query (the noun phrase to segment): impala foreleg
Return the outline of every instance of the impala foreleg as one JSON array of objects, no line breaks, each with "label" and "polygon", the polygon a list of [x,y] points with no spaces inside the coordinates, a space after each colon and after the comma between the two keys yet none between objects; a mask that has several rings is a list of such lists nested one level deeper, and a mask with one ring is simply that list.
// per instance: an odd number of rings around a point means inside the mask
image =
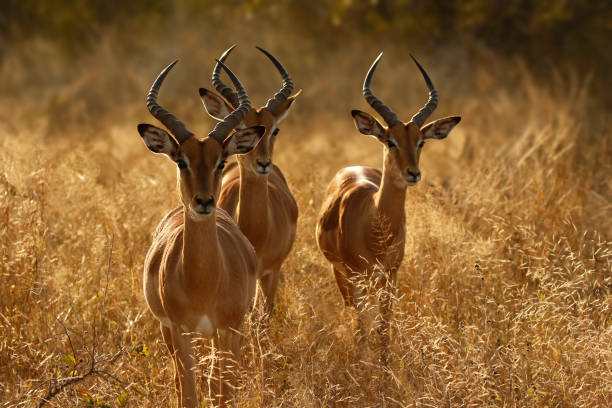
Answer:
[{"label": "impala foreleg", "polygon": [[389,345],[390,343],[390,324],[392,317],[393,298],[396,280],[396,272],[384,272],[383,275],[381,285],[378,290],[378,295],[380,307],[380,311],[378,328],[378,332],[380,340],[380,347],[381,352],[380,361],[383,366],[387,365]]},{"label": "impala foreleg", "polygon": [[211,386],[212,396],[216,406],[223,407],[232,400],[234,389],[237,383],[237,367],[239,362],[240,354],[241,335],[231,329],[226,330],[218,330],[213,340],[215,348],[216,355],[214,360],[213,379]]},{"label": "impala foreleg", "polygon": [[280,279],[280,265],[273,268],[266,274],[260,278],[260,284],[262,292],[264,297],[265,305],[265,311],[267,314],[271,314],[273,310],[274,306],[274,302],[275,296],[278,286]]},{"label": "impala foreleg", "polygon": [[349,281],[346,275],[344,268],[341,266],[336,264],[332,264],[332,270],[334,274],[339,290],[343,298],[345,306],[355,306],[351,294],[352,290],[351,289],[352,284]]},{"label": "impala foreleg", "polygon": [[194,353],[191,336],[187,334],[182,333],[174,327],[171,331],[172,337],[172,343],[175,349],[175,361],[180,384],[180,390],[181,398],[179,402],[181,408],[197,408],[198,401],[196,385]]},{"label": "impala foreleg", "polygon": [[170,328],[160,323],[161,330],[164,341],[170,353],[170,355],[173,361],[174,371],[174,377],[175,385],[177,396],[177,400],[180,404],[182,396],[181,395],[181,389],[179,377],[179,372],[178,363],[176,355],[176,351],[172,341],[172,334]]}]

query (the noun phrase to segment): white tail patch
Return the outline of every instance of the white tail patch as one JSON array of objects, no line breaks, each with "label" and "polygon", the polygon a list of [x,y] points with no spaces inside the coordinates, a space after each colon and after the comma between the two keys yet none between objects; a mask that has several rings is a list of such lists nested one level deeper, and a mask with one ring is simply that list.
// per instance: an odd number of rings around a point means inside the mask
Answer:
[{"label": "white tail patch", "polygon": [[201,316],[199,321],[195,329],[195,331],[209,337],[213,335],[213,328],[212,323],[208,315],[205,315]]}]

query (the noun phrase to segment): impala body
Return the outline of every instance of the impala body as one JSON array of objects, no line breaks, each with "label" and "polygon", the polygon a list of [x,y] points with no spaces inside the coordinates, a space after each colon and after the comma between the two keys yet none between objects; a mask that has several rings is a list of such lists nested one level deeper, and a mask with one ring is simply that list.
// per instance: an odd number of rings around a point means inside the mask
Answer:
[{"label": "impala body", "polygon": [[[290,96],[293,89],[292,79],[277,59],[265,50],[258,48],[273,62],[283,79],[283,87],[265,106],[258,108],[251,108],[245,116],[241,126],[264,126],[266,131],[255,148],[248,153],[237,157],[237,162],[229,164],[224,171],[219,206],[227,211],[236,221],[255,249],[258,260],[258,276],[268,312],[272,311],[275,294],[279,283],[281,266],[289,254],[295,240],[298,211],[298,207],[282,172],[273,162],[273,151],[278,131],[278,125],[287,115],[291,106],[300,92]],[[200,94],[207,112],[213,117],[219,119],[225,116],[235,108],[238,102],[236,93],[220,81],[220,67],[218,63],[213,72],[212,83],[225,98],[201,87]],[[220,57],[219,61],[224,61],[235,46],[232,46]]]},{"label": "impala body", "polygon": [[[210,338],[218,349],[231,353],[235,359],[239,359],[242,321],[252,302],[255,293],[257,261],[253,247],[234,221],[224,210],[217,208],[223,165],[230,155],[249,152],[259,140],[266,129],[259,126],[232,131],[250,107],[248,96],[235,76],[228,69],[228,74],[240,92],[240,105],[204,139],[199,139],[172,114],[157,104],[157,95],[162,82],[176,61],[159,74],[148,95],[147,106],[153,116],[165,125],[172,135],[160,128],[147,124],[139,124],[138,129],[147,147],[153,152],[164,154],[177,163],[182,206],[174,209],[163,218],[156,230],[144,264],[144,292],[147,305],[160,324],[163,337],[173,359],[179,407],[198,407],[192,334]],[[224,405],[229,395],[223,376],[225,369],[224,358],[215,362],[216,378],[211,385],[218,405]]]},{"label": "impala body", "polygon": [[356,127],[361,133],[376,137],[384,146],[383,170],[359,166],[341,169],[332,180],[327,190],[317,222],[316,235],[318,247],[330,263],[340,292],[346,305],[355,307],[358,311],[359,340],[365,337],[363,317],[361,310],[366,294],[365,288],[384,289],[380,294],[381,323],[379,327],[382,343],[382,361],[386,364],[386,354],[389,340],[388,328],[392,305],[389,289],[395,285],[398,270],[403,259],[406,232],[404,203],[407,187],[420,182],[421,175],[418,165],[422,147],[426,139],[443,139],[459,121],[459,116],[440,119],[423,126],[424,122],[437,106],[437,92],[423,68],[414,60],[424,77],[429,89],[429,101],[409,122],[401,122],[393,112],[371,93],[370,84],[375,69],[383,53],[375,61],[366,76],[363,88],[365,100],[385,119],[386,127],[369,114],[353,109],[352,114]]}]

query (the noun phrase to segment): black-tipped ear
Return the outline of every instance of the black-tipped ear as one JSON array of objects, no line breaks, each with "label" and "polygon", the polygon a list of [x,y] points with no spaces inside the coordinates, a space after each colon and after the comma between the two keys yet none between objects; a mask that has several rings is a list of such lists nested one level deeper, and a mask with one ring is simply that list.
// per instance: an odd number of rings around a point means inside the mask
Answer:
[{"label": "black-tipped ear", "polygon": [[352,110],[351,113],[353,117],[355,125],[359,131],[363,134],[373,136],[382,141],[385,137],[385,130],[383,126],[371,115],[365,112],[358,110]]},{"label": "black-tipped ear", "polygon": [[199,88],[199,94],[206,110],[210,116],[217,120],[222,120],[231,113],[233,109],[225,99],[213,92],[205,88]]},{"label": "black-tipped ear", "polygon": [[278,108],[276,110],[275,114],[276,118],[276,122],[279,123],[286,118],[297,97],[301,94],[302,90],[300,89],[293,95],[289,96],[285,102]]},{"label": "black-tipped ear", "polygon": [[446,138],[455,125],[459,123],[462,117],[457,116],[453,116],[436,120],[425,125],[420,129],[424,139],[442,139]]},{"label": "black-tipped ear", "polygon": [[137,128],[140,135],[144,138],[145,132],[151,128],[156,128],[153,125],[145,123],[141,123],[137,125]]},{"label": "black-tipped ear", "polygon": [[175,157],[178,150],[178,143],[167,131],[150,124],[142,123],[137,126],[138,131],[147,147],[150,150],[155,153],[166,154],[171,158]]},{"label": "black-tipped ear", "polygon": [[224,140],[223,145],[224,153],[228,156],[235,154],[244,154],[250,152],[257,144],[267,129],[263,126],[254,126],[249,128],[239,129],[233,133]]}]

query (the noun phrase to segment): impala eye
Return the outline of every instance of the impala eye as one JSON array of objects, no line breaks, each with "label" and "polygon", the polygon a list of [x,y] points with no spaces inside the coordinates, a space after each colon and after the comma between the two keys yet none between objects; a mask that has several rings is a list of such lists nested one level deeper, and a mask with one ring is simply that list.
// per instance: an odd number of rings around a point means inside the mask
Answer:
[{"label": "impala eye", "polygon": [[182,159],[178,159],[176,162],[179,169],[183,170],[187,168],[188,167],[186,162]]},{"label": "impala eye", "polygon": [[387,140],[387,143],[386,141],[388,147],[391,148],[396,148],[397,146],[393,141],[389,140]]},{"label": "impala eye", "polygon": [[423,140],[419,141],[419,142],[417,146],[419,149],[423,147],[425,143],[424,140]]},{"label": "impala eye", "polygon": [[279,133],[279,128],[277,128],[272,132],[271,136],[274,137]]},{"label": "impala eye", "polygon": [[226,162],[225,160],[222,160],[217,166],[216,170],[218,171],[222,171],[224,169]]}]

